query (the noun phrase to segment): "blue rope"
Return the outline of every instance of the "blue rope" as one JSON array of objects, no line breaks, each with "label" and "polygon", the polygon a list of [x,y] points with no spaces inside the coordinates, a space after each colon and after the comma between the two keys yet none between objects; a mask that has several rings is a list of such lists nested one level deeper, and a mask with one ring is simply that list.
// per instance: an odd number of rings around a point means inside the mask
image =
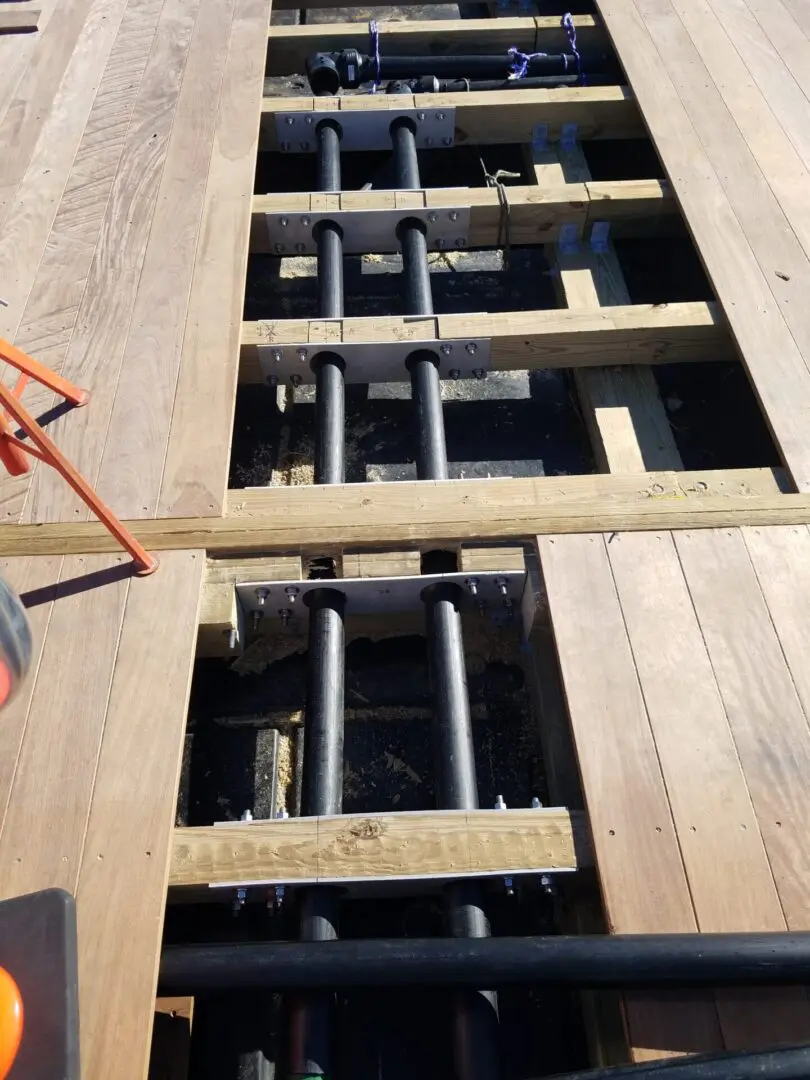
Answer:
[{"label": "blue rope", "polygon": [[374,56],[375,66],[375,72],[372,86],[369,92],[375,95],[381,84],[381,64],[380,41],[380,33],[378,24],[376,20],[369,21],[369,31],[370,39],[369,52]]},{"label": "blue rope", "polygon": [[527,75],[529,63],[536,58],[548,55],[542,52],[536,52],[529,54],[524,53],[515,47],[511,47],[508,51],[508,55],[512,61],[509,77],[510,80],[518,80],[523,78]]},{"label": "blue rope", "polygon": [[565,31],[568,38],[571,49],[576,59],[577,65],[577,69],[580,85],[584,86],[588,84],[583,70],[581,56],[577,47],[577,39],[576,30],[571,13],[566,13],[562,18],[561,24]]}]

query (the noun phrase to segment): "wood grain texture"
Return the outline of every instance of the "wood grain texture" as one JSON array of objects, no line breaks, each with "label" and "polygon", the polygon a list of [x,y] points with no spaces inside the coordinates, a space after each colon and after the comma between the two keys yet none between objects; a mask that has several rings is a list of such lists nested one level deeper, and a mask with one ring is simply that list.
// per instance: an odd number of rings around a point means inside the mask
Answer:
[{"label": "wood grain texture", "polygon": [[[330,327],[331,342],[342,341],[429,340],[456,340],[467,337],[490,339],[490,370],[530,370],[602,366],[606,364],[640,364],[726,360],[734,357],[723,321],[712,305],[699,303],[659,305],[630,305],[598,309],[588,308],[439,316],[415,322],[398,317],[348,318]],[[327,344],[323,323],[317,320],[272,320],[243,323],[239,382],[263,382],[259,359],[260,349],[269,350],[277,344]]]},{"label": "wood grain texture", "polygon": [[[550,140],[558,141],[563,123],[577,123],[581,139],[641,137],[642,129],[635,102],[626,87],[605,86],[539,90],[474,92],[463,94],[444,94],[397,95],[396,108],[455,109],[455,145],[478,144],[524,143],[531,141],[533,125],[540,123],[548,123]],[[264,98],[262,108],[262,148],[277,149],[275,114],[311,111],[315,100],[311,97],[289,98]],[[382,97],[366,98],[359,96],[334,99],[319,99],[316,108],[329,108],[328,101],[338,102],[335,107],[348,111],[389,110],[393,105]]]},{"label": "wood grain texture", "polygon": [[317,883],[498,874],[502,872],[534,872],[540,869],[572,870],[589,865],[586,822],[564,810],[553,810],[441,811],[275,820],[175,830],[170,886],[183,886],[237,882]]},{"label": "wood grain texture", "polygon": [[[0,838],[3,897],[57,885],[74,892],[80,865],[97,764],[130,575],[124,555],[80,556],[64,559],[31,698],[29,716],[22,741]],[[85,628],[86,633],[76,633],[77,626]]]},{"label": "wood grain texture", "polygon": [[[656,180],[624,180],[589,184],[560,182],[546,188],[517,185],[506,188],[509,210],[509,239],[512,244],[533,244],[555,242],[561,225],[574,225],[583,231],[592,220],[608,221],[620,236],[649,235],[673,229],[678,210],[668,185]],[[503,242],[502,212],[497,191],[491,188],[445,188],[416,193],[415,209],[428,208],[437,211],[469,208],[468,246],[497,246]],[[251,226],[250,249],[252,253],[266,253],[275,250],[268,231],[268,215],[310,214],[320,201],[315,193],[275,193],[254,196]],[[406,193],[395,191],[346,192],[339,196],[339,210],[344,211],[395,210]],[[631,303],[628,299],[616,303]]]},{"label": "wood grain texture", "polygon": [[[126,430],[111,428],[111,414],[133,320],[138,291],[156,211],[157,198],[199,0],[168,0],[161,10],[148,59],[132,113],[81,306],[63,368],[64,375],[92,392],[90,408],[69,412],[52,424],[55,441],[92,485],[97,483],[107,437],[114,446],[127,445],[134,437]],[[53,471],[39,468],[24,514],[25,520],[68,520],[87,517],[90,513]],[[142,452],[150,440],[144,431],[137,441]]]},{"label": "wood grain texture", "polygon": [[[672,814],[646,706],[609,561],[607,539],[599,535],[539,537],[538,549],[592,834],[608,927],[611,932],[652,932],[664,926],[672,932],[694,932],[697,924]],[[664,1007],[647,995],[625,995],[628,1040],[636,1058],[721,1047],[715,1010],[705,995],[680,999],[678,1010]]]},{"label": "wood grain texture", "polygon": [[236,0],[204,204],[179,373],[158,508],[160,516],[183,514],[218,515],[223,511],[230,455],[230,444],[239,360],[239,348],[250,225],[267,28],[269,20],[269,0]]},{"label": "wood grain texture", "polygon": [[[381,50],[387,56],[431,55],[496,53],[514,46],[526,52],[567,48],[569,43],[559,16],[541,16],[534,18],[502,17],[497,19],[443,20],[438,34],[435,21],[381,22],[380,27]],[[315,51],[335,51],[352,47],[364,53],[368,45],[368,31],[363,23],[331,23],[315,25],[289,26],[271,25],[268,42],[266,76],[299,74],[304,72],[306,58]],[[574,15],[573,19],[580,48],[593,49],[604,47],[606,39],[603,29],[591,15]]]},{"label": "wood grain texture", "polygon": [[[740,761],[706,647],[671,534],[622,534],[611,539],[607,550],[659,758],[699,929],[703,932],[785,930],[786,923]],[[730,1049],[765,1047],[806,1038],[810,1016],[806,995],[797,989],[771,993],[718,992],[716,998],[724,1045]],[[734,886],[735,877],[741,870],[751,887],[741,890]],[[662,921],[657,929],[669,929]]]},{"label": "wood grain texture", "polygon": [[77,889],[79,974],[82,996],[81,1054],[85,1075],[141,1080],[147,1067],[161,939],[170,846],[182,755],[199,603],[205,560],[202,551],[165,554],[158,574],[133,582],[128,597],[113,677]]},{"label": "wood grain texture", "polygon": [[[810,457],[804,435],[810,413],[810,372],[779,300],[785,282],[777,273],[790,277],[781,267],[782,255],[790,250],[791,236],[787,234],[772,258],[767,254],[774,238],[769,230],[756,234],[766,202],[741,200],[734,185],[747,184],[746,191],[759,190],[757,170],[746,167],[747,175],[739,178],[738,131],[735,125],[716,122],[714,81],[696,77],[694,61],[685,86],[678,72],[689,71],[688,35],[675,33],[682,26],[668,0],[654,8],[628,0],[598,0],[598,10],[622,59],[646,123],[662,159],[697,246],[726,315],[779,448],[800,491],[810,483]],[[712,115],[710,142],[701,125]],[[644,12],[657,11],[647,23]]]},{"label": "wood grain texture", "polygon": [[[671,473],[627,475],[379,483],[368,487],[361,485],[241,489],[231,492],[227,517],[129,521],[132,533],[154,551],[204,548],[211,553],[265,553],[269,550],[339,554],[346,547],[376,548],[405,543],[421,546],[438,541],[450,543],[511,539],[533,535],[604,531],[712,528],[745,525],[802,524],[810,523],[810,496],[781,494],[773,470],[743,470],[735,472]],[[0,556],[96,553],[118,550],[116,543],[98,522],[0,526]]]},{"label": "wood grain texture", "polygon": [[[102,458],[97,476],[98,493],[126,517],[152,517],[156,512],[178,379],[195,258],[233,14],[233,0],[203,0],[197,8],[186,0],[184,11],[188,17],[197,16],[189,49],[176,60],[179,95],[166,109],[171,124],[154,215],[109,422],[114,436],[95,452]],[[232,288],[242,287],[239,279]]]}]

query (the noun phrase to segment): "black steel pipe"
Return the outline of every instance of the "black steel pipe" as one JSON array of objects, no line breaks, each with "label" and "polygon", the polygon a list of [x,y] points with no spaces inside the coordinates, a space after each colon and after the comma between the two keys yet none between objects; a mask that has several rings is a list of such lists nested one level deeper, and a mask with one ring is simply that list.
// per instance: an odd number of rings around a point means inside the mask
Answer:
[{"label": "black steel pipe", "polygon": [[394,182],[395,188],[404,190],[420,188],[421,183],[415,137],[416,127],[414,120],[404,117],[398,117],[391,124],[390,131],[392,139]]},{"label": "black steel pipe", "polygon": [[411,376],[411,393],[415,414],[415,425],[416,439],[415,456],[418,479],[440,480],[449,478],[438,363],[438,357],[431,350],[419,350],[409,355],[405,364]]},{"label": "black steel pipe", "polygon": [[427,256],[426,228],[423,222],[415,218],[406,218],[397,226],[397,235],[401,245],[403,265],[403,280],[406,315],[433,315],[432,293]]},{"label": "black steel pipe", "polygon": [[810,1046],[804,1045],[757,1051],[750,1051],[661,1059],[630,1065],[606,1067],[566,1074],[558,1074],[544,1080],[657,1080],[806,1080],[810,1075]]},{"label": "black steel pipe", "polygon": [[338,354],[330,352],[321,352],[314,357],[311,365],[316,375],[316,417],[314,463],[314,480],[316,484],[342,484],[345,479],[345,405],[344,362]]},{"label": "black steel pipe", "polygon": [[550,936],[497,938],[376,939],[335,941],[324,947],[312,944],[268,942],[252,944],[200,945],[171,948],[163,953],[160,978],[161,993],[189,994],[220,989],[262,987],[281,989],[299,987],[392,987],[409,986],[474,987],[482,985],[530,985],[573,988],[647,989],[810,984],[810,933],[772,932],[766,933]]},{"label": "black steel pipe", "polygon": [[345,594],[333,588],[318,588],[307,593],[304,600],[309,608],[309,626],[306,703],[304,727],[305,737],[302,806],[302,816],[338,815],[342,812],[344,673],[344,626]]},{"label": "black steel pipe", "polygon": [[[423,76],[417,79],[407,80],[389,84],[386,92],[441,93],[539,89],[544,88],[560,88],[580,85],[580,76],[575,75],[531,76],[520,80],[510,79],[441,79],[434,76]],[[589,86],[612,85],[618,80],[615,74],[594,74],[588,73],[588,82]]]},{"label": "black steel pipe", "polygon": [[341,186],[340,143],[342,132],[341,127],[337,121],[330,119],[320,121],[316,129],[317,159],[317,190],[324,192],[340,192]]}]

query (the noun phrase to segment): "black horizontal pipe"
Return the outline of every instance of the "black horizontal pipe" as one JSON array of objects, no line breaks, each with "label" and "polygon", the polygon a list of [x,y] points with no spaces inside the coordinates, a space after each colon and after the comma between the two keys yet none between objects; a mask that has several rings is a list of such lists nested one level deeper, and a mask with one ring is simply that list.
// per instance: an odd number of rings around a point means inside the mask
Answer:
[{"label": "black horizontal pipe", "polygon": [[283,942],[182,946],[164,951],[159,981],[162,993],[184,995],[209,990],[261,987],[283,989],[302,987],[389,987],[412,986],[474,987],[519,984],[571,987],[654,988],[810,984],[810,933],[775,932],[771,933],[558,936],[334,941],[325,945]]},{"label": "black horizontal pipe", "polygon": [[545,1078],[545,1080],[738,1080],[806,1080],[810,1075],[810,1046],[805,1045],[760,1051],[751,1051],[661,1059],[636,1064],[601,1068]]},{"label": "black horizontal pipe", "polygon": [[[424,76],[420,78],[389,83],[387,92],[444,93],[553,88],[560,88],[580,85],[580,78],[577,74],[570,75],[531,76],[520,80],[499,78],[495,79],[437,78],[433,76]],[[593,86],[614,84],[617,80],[614,75],[588,74],[588,85]]]}]

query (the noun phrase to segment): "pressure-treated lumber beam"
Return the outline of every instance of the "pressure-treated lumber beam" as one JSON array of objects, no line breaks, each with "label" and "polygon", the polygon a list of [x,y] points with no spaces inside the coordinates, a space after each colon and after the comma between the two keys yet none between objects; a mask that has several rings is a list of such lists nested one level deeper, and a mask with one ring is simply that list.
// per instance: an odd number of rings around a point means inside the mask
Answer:
[{"label": "pressure-treated lumber beam", "polygon": [[[518,539],[538,534],[725,527],[749,525],[810,524],[810,495],[780,494],[774,489],[778,470],[737,470],[716,472],[567,476],[529,478],[405,482],[235,490],[230,493],[227,517],[128,521],[127,525],[150,550],[205,549],[210,553],[289,551],[323,555],[350,546],[360,548],[412,545],[420,548],[442,543]],[[108,532],[97,522],[0,526],[0,556],[87,553],[118,550]]]},{"label": "pressure-treated lumber beam", "polygon": [[290,217],[326,211],[433,210],[438,212],[469,209],[469,230],[465,235],[467,247],[503,246],[507,239],[514,245],[548,244],[557,241],[561,225],[574,225],[583,232],[596,221],[609,222],[614,235],[625,237],[653,235],[677,229],[680,222],[678,209],[668,184],[656,179],[555,185],[542,189],[535,186],[513,186],[506,189],[509,212],[508,235],[498,193],[494,188],[446,188],[423,191],[362,191],[328,195],[308,193],[278,193],[254,196],[250,245],[251,253],[274,252],[274,244],[269,237],[268,218]]},{"label": "pressure-treated lumber beam", "polygon": [[261,148],[267,150],[277,149],[276,116],[302,112],[339,110],[348,112],[455,109],[455,145],[521,143],[531,141],[534,125],[548,124],[548,137],[552,142],[559,139],[563,123],[577,123],[579,139],[621,139],[643,137],[644,131],[635,100],[628,88],[620,86],[549,89],[406,95],[362,95],[334,98],[297,97],[293,98],[265,97],[262,107]]},{"label": "pressure-treated lumber beam", "polygon": [[[379,23],[381,53],[386,56],[430,55],[439,56],[461,53],[473,55],[504,52],[513,46],[525,52],[568,49],[569,41],[559,16],[539,16],[534,18],[502,17],[497,19],[429,21],[383,22]],[[351,48],[363,52],[368,52],[369,38],[367,23],[348,23],[276,26],[270,27],[266,72],[267,76],[286,76],[303,72],[306,58],[314,52],[328,52]],[[607,35],[598,20],[589,15],[574,15],[573,19],[579,48],[588,52],[607,46]]]},{"label": "pressure-treated lumber beam", "polygon": [[33,32],[37,30],[41,14],[40,10],[30,6],[26,3],[12,2],[14,3],[0,3],[0,34]]},{"label": "pressure-treated lumber beam", "polygon": [[529,370],[599,366],[607,364],[644,364],[728,360],[736,357],[721,311],[713,304],[699,302],[682,304],[630,305],[599,309],[553,309],[537,311],[452,315],[421,318],[381,317],[347,319],[326,323],[321,320],[271,320],[243,323],[240,382],[263,382],[259,353],[282,344],[310,344],[333,348],[341,343],[478,339],[490,339],[490,370]]},{"label": "pressure-treated lumber beam", "polygon": [[169,886],[184,886],[252,882],[292,884],[463,877],[556,870],[574,870],[591,864],[585,814],[572,814],[563,809],[517,810],[440,811],[302,818],[175,829]]}]

